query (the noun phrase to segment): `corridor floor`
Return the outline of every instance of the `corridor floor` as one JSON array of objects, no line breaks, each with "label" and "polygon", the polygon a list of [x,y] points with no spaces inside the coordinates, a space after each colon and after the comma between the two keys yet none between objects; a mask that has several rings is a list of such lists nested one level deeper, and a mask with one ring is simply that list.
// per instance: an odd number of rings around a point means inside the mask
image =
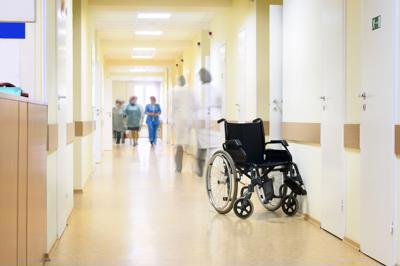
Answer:
[{"label": "corridor floor", "polygon": [[268,266],[370,266],[378,264],[317,227],[303,220],[300,216],[288,218],[279,211],[275,213],[268,212],[253,198],[256,209],[252,217],[246,220],[240,220],[232,213],[224,216],[216,213],[209,204],[205,191],[204,179],[191,174],[192,161],[186,157],[186,166],[182,174],[174,173],[173,148],[161,144],[154,149],[144,142],[136,148],[128,146],[116,147],[113,152],[105,153],[102,164],[98,165],[95,174],[88,183],[84,193],[75,195],[75,208],[68,227],[51,256],[50,266],[215,266],[257,265]]}]

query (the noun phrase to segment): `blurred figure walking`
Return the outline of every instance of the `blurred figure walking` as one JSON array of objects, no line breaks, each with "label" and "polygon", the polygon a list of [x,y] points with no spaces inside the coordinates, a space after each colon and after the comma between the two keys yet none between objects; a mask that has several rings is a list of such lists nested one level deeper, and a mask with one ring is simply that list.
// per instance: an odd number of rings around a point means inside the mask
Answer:
[{"label": "blurred figure walking", "polygon": [[184,76],[179,76],[177,80],[177,85],[174,89],[173,93],[172,110],[172,121],[174,128],[174,133],[176,149],[175,160],[176,172],[181,172],[182,170],[184,147],[190,144],[190,134],[193,123],[195,112],[195,106],[193,93],[190,90],[186,85],[186,80]]},{"label": "blurred figure walking", "polygon": [[125,112],[123,108],[123,102],[120,100],[116,100],[115,106],[112,111],[112,112],[113,132],[116,139],[116,144],[120,144],[122,139],[123,144],[124,142],[125,128],[125,122],[124,124],[125,116]]},{"label": "blurred figure walking", "polygon": [[150,96],[150,101],[151,103],[146,105],[145,112],[147,116],[146,121],[147,127],[148,125],[149,139],[152,146],[156,144],[157,142],[157,132],[160,122],[161,109],[159,104],[157,104],[157,100],[154,96]]},{"label": "blurred figure walking", "polygon": [[221,118],[222,112],[222,98],[219,91],[211,85],[212,80],[212,76],[208,70],[204,68],[201,68],[198,74],[201,82],[201,94],[202,92],[201,103],[197,112],[197,138],[198,142],[197,157],[197,175],[202,177],[206,160],[212,149],[220,147],[222,142],[219,127],[216,121]]},{"label": "blurred figure walking", "polygon": [[138,144],[139,133],[143,122],[144,113],[143,115],[143,108],[138,104],[137,103],[137,98],[136,96],[132,96],[129,101],[129,103],[125,108],[125,113],[127,117],[127,126],[128,130],[130,130],[131,134],[131,138],[134,146]]}]

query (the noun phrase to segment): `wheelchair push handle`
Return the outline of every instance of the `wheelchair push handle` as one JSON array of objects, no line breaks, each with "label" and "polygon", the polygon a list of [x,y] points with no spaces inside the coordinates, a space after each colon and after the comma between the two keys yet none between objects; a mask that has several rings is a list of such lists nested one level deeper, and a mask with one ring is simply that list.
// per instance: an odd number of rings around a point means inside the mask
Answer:
[{"label": "wheelchair push handle", "polygon": [[218,120],[217,121],[218,125],[219,124],[223,122],[226,122],[226,119],[222,118]]},{"label": "wheelchair push handle", "polygon": [[260,118],[257,118],[255,119],[251,122],[256,123],[260,122],[260,123],[264,121]]}]

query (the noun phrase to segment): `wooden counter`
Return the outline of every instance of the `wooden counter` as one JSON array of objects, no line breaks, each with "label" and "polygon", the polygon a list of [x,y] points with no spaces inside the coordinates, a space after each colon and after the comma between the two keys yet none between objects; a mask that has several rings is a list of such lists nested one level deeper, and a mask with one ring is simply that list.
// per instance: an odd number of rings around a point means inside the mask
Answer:
[{"label": "wooden counter", "polygon": [[0,215],[0,266],[31,266],[42,265],[44,256],[46,252],[46,232],[47,208],[46,189],[47,131],[47,104],[24,98],[0,93]]}]

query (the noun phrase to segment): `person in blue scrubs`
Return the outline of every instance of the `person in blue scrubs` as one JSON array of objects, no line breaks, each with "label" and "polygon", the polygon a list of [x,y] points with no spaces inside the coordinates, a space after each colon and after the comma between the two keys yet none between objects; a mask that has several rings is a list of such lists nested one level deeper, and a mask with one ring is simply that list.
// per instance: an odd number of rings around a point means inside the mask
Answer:
[{"label": "person in blue scrubs", "polygon": [[146,104],[145,112],[146,116],[147,114],[146,123],[148,127],[149,135],[149,139],[152,146],[156,144],[157,142],[157,131],[160,124],[160,120],[161,110],[159,103],[158,105],[155,96],[151,96],[150,99],[151,103],[147,105]]}]

